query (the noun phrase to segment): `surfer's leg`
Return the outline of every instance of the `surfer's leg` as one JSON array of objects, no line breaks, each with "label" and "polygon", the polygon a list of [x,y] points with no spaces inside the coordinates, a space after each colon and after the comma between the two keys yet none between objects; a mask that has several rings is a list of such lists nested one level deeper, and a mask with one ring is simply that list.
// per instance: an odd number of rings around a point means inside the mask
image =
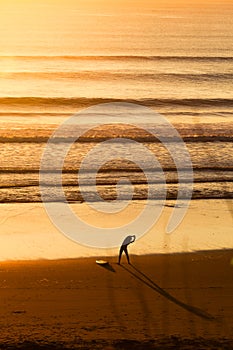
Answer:
[{"label": "surfer's leg", "polygon": [[130,264],[129,256],[127,248],[127,247],[126,245],[124,249],[127,259],[128,263]]},{"label": "surfer's leg", "polygon": [[119,265],[120,263],[122,254],[124,249],[122,245],[120,248],[119,254],[118,263]]}]

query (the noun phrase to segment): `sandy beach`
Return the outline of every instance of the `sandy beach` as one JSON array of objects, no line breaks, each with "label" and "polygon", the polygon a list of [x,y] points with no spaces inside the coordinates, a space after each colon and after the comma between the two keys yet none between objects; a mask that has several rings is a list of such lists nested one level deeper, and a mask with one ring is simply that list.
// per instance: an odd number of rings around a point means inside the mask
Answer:
[{"label": "sandy beach", "polygon": [[109,265],[105,268],[96,264],[94,257],[78,259],[7,262],[0,263],[1,329],[0,339],[1,349],[119,349],[162,349],[173,348],[192,349],[196,348],[205,349],[231,349],[233,345],[232,297],[233,289],[233,250],[228,250],[192,253],[132,256],[132,265],[128,265],[123,259],[121,266],[116,264],[116,257],[109,257]]},{"label": "sandy beach", "polygon": [[[137,237],[136,243],[130,246],[130,254],[139,255],[190,252],[202,250],[233,249],[232,220],[232,200],[211,199],[207,200],[191,200],[185,216],[180,225],[170,234],[166,233],[167,225],[174,209],[175,201],[167,201],[157,222],[141,238]],[[0,260],[5,260],[58,259],[101,256],[117,256],[119,247],[111,248],[104,248],[90,247],[79,244],[79,230],[77,226],[77,241],[73,242],[58,230],[51,222],[42,203],[11,203],[0,205],[0,244],[2,248],[0,254]],[[141,212],[145,205],[145,201],[132,201],[127,208],[115,214],[96,212],[85,204],[71,204],[72,209],[78,218],[95,227],[121,227],[124,233],[124,225],[132,222]],[[62,213],[64,222],[69,222],[69,218]],[[159,200],[154,207],[160,205]],[[176,208],[178,212],[183,208]]]},{"label": "sandy beach", "polygon": [[[0,265],[1,321],[0,349],[167,349],[171,348],[192,349],[231,349],[233,345],[232,299],[233,285],[232,216],[232,200],[193,200],[183,221],[172,234],[167,234],[165,230],[170,216],[174,208],[174,201],[168,201],[159,220],[150,231],[129,247],[132,265],[128,265],[125,256],[122,257],[122,265],[117,265],[118,248],[104,249],[86,247],[71,241],[56,229],[50,221],[41,203],[9,204],[1,204],[1,231],[2,261]],[[84,204],[72,204],[72,208],[77,215],[97,226],[122,225],[140,212],[145,203],[132,201],[129,207],[107,220],[106,214],[96,214]],[[95,264],[97,256],[109,260],[107,268]],[[5,253],[10,253],[15,260],[10,259]]]},{"label": "sandy beach", "polygon": [[[211,1],[197,0],[39,0],[1,0],[0,5],[0,189],[0,350],[164,350],[168,349],[233,350],[233,163],[233,95],[232,0]],[[124,242],[129,242],[130,265],[123,253],[121,264],[117,264],[119,251]],[[108,260],[104,266],[95,263],[99,259]]]}]

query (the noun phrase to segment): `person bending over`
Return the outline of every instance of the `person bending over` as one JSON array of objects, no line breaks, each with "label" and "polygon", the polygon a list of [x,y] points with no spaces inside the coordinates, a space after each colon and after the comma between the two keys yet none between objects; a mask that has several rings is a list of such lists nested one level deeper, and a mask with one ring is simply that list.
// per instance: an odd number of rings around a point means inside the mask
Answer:
[{"label": "person bending over", "polygon": [[130,263],[130,261],[128,252],[127,248],[129,244],[133,243],[135,241],[136,237],[135,235],[130,235],[126,237],[123,242],[120,248],[118,262],[118,264],[120,264],[122,253],[125,252],[127,259],[129,265]]}]

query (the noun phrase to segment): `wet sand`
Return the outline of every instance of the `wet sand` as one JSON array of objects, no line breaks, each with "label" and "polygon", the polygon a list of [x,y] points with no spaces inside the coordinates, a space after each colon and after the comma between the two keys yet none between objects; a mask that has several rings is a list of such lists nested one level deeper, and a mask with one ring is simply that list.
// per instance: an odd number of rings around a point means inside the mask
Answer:
[{"label": "wet sand", "polygon": [[[167,201],[160,217],[146,234],[141,237],[137,237],[136,242],[130,246],[131,254],[140,255],[164,253],[178,253],[204,250],[227,249],[233,249],[232,221],[233,215],[233,201],[229,199],[224,200],[220,199],[208,200],[191,200],[187,213],[181,223],[172,234],[167,234],[166,229],[170,218],[174,210],[175,201]],[[102,249],[78,244],[80,229],[76,226],[77,236],[77,242],[71,241],[54,226],[48,216],[42,203],[5,203],[0,205],[0,260],[15,260],[48,259],[55,260],[59,259],[110,255],[114,256],[118,254],[118,247]],[[124,235],[124,225],[129,224],[141,213],[146,201],[132,201],[126,209],[114,214],[95,212],[84,203],[71,204],[71,208],[77,216],[86,223],[96,227],[110,228],[121,227]],[[70,218],[62,212],[63,221],[68,223]],[[130,234],[136,234],[131,223]],[[175,209],[178,214],[182,207],[178,207]],[[159,208],[159,201],[154,208]],[[142,233],[144,231],[143,227],[139,227]]]},{"label": "wet sand", "polygon": [[131,256],[132,265],[128,265],[123,257],[121,266],[116,264],[117,257],[109,257],[110,264],[106,267],[97,265],[94,258],[7,262],[0,263],[0,288],[1,318],[0,349],[146,349],[166,349],[173,348],[192,349],[196,348],[211,349],[215,348],[228,349],[233,348],[233,250],[218,250],[193,253],[169,254],[138,256]]}]

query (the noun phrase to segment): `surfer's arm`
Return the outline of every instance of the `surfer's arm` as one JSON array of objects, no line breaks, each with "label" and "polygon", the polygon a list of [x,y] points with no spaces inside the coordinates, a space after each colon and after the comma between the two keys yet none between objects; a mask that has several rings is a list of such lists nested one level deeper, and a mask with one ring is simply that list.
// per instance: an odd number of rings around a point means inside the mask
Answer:
[{"label": "surfer's arm", "polygon": [[136,237],[137,236],[133,235],[131,237],[131,242],[129,243],[133,243],[135,241]]}]

